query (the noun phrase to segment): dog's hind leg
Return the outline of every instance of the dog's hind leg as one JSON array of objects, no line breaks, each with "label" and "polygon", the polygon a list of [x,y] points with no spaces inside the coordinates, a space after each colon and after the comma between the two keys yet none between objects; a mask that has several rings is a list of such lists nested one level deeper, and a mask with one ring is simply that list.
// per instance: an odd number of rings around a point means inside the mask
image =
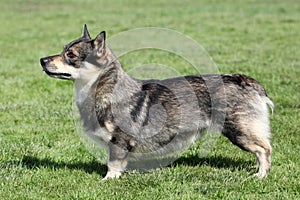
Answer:
[{"label": "dog's hind leg", "polygon": [[258,167],[258,173],[255,174],[257,177],[262,178],[266,176],[270,170],[271,166],[271,155],[272,149],[270,143],[270,135],[269,124],[259,120],[252,120],[248,118],[244,120],[239,119],[237,124],[229,121],[225,122],[224,128],[222,132],[225,136],[229,138],[232,143],[238,146],[242,149],[250,152],[256,155]]},{"label": "dog's hind leg", "polygon": [[271,153],[272,149],[270,144],[268,140],[260,138],[254,138],[250,140],[252,141],[245,139],[241,139],[244,140],[243,145],[243,149],[244,149],[255,154],[256,156],[258,167],[258,172],[254,175],[257,176],[258,178],[262,178],[266,176],[270,170],[271,166]]},{"label": "dog's hind leg", "polygon": [[242,144],[245,149],[255,154],[257,159],[258,167],[258,173],[254,175],[260,178],[262,178],[266,176],[270,170],[271,166],[271,158],[272,148],[270,144],[270,140],[271,134],[269,124],[268,115],[266,115],[262,114],[262,115],[256,117],[256,118],[241,120],[240,121],[241,130],[246,133],[246,134],[241,137],[240,139],[241,139],[240,143]]},{"label": "dog's hind leg", "polygon": [[264,147],[259,151],[255,151],[257,152],[255,153],[257,158],[259,170],[257,171],[259,172],[254,175],[260,178],[262,178],[266,176],[269,172],[271,167],[271,155],[272,149],[269,143],[263,143]]}]

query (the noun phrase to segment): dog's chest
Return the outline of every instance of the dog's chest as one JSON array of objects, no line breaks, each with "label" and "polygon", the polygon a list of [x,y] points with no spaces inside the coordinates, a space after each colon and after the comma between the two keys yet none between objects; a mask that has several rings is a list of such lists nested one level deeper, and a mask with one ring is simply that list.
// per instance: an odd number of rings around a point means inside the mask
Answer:
[{"label": "dog's chest", "polygon": [[77,104],[80,113],[80,117],[81,117],[83,123],[82,123],[84,131],[85,134],[95,142],[97,143],[101,142],[106,144],[110,141],[112,136],[111,136],[114,129],[113,125],[108,121],[103,122],[105,123],[100,123],[95,109],[95,105],[91,103],[87,98],[82,104]]},{"label": "dog's chest", "polygon": [[109,121],[108,120],[104,120],[104,117],[99,113],[106,113],[102,111],[105,110],[104,105],[99,102],[97,103],[95,91],[92,86],[78,87],[77,88],[75,84],[76,104],[79,111],[82,122],[83,127],[85,134],[95,142],[97,142],[101,141],[105,143],[109,142],[111,138],[111,133],[113,132],[114,128],[113,124]]}]

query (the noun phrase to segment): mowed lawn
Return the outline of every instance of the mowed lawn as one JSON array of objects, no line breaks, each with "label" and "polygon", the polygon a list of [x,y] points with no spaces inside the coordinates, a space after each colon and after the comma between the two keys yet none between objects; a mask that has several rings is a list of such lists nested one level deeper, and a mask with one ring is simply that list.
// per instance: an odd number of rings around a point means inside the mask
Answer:
[{"label": "mowed lawn", "polygon": [[[264,1],[254,0],[197,1],[165,0],[142,1],[66,0],[1,0],[0,27],[0,199],[173,199],[299,199],[300,195],[300,50],[300,2],[295,0],[268,0]],[[82,27],[86,22],[93,37],[104,29],[108,38],[120,32],[140,27],[159,27],[173,29],[193,39],[205,48],[218,67],[220,73],[242,73],[255,77],[266,89],[268,94],[275,104],[275,111],[271,119],[273,152],[271,174],[265,179],[261,180],[251,177],[256,171],[254,155],[245,152],[234,146],[225,137],[220,137],[208,155],[202,158],[198,155],[201,150],[197,149],[197,144],[186,151],[180,159],[168,167],[144,173],[127,172],[119,180],[100,181],[107,169],[84,145],[74,124],[73,107],[73,87],[71,82],[52,79],[44,74],[39,64],[39,57],[60,53],[64,45],[81,35]],[[192,69],[186,67],[182,59],[160,52],[148,50],[134,53],[121,57],[125,70],[136,65],[151,63],[161,63],[175,66],[179,73],[185,75],[195,73]]]}]

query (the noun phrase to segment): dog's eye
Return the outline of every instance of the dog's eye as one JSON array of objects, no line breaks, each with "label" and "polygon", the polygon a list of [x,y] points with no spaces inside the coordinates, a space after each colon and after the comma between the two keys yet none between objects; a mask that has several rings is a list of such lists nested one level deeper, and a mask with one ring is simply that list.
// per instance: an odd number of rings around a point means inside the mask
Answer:
[{"label": "dog's eye", "polygon": [[76,58],[77,57],[73,52],[69,52],[65,55],[68,57],[72,59]]}]

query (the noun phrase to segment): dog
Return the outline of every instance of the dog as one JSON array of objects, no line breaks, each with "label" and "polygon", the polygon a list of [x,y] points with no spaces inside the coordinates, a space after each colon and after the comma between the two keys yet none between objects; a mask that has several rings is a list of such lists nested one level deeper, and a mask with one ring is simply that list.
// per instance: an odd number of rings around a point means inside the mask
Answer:
[{"label": "dog", "polygon": [[123,69],[121,64],[106,43],[106,35],[104,31],[100,32],[93,40],[91,37],[85,24],[84,26],[83,35],[65,46],[62,53],[40,59],[40,64],[47,75],[54,78],[72,80],[75,87],[76,103],[82,119],[85,133],[95,141],[106,145],[108,149],[108,170],[103,180],[120,177],[127,167],[129,157],[145,157],[159,154],[163,155],[169,152],[175,152],[184,148],[200,138],[206,131],[212,129],[220,132],[241,149],[255,154],[258,166],[258,171],[255,175],[260,178],[266,177],[271,167],[271,156],[272,148],[270,142],[271,136],[269,114],[269,106],[273,113],[274,105],[259,82],[248,76],[240,74],[213,74],[186,76],[161,80],[140,80],[129,76]]}]

